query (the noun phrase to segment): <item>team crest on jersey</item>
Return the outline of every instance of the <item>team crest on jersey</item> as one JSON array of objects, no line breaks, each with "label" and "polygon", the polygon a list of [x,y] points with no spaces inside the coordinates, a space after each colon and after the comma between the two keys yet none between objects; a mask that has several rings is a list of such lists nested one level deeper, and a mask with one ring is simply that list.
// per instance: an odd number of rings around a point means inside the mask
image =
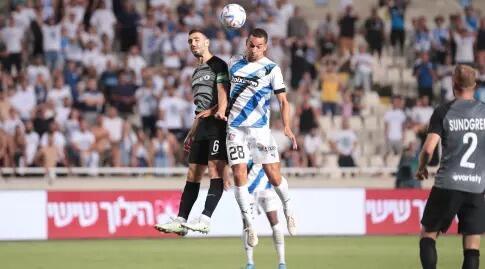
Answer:
[{"label": "team crest on jersey", "polygon": [[266,71],[264,70],[259,70],[256,74],[257,77],[260,78],[264,77],[266,75]]},{"label": "team crest on jersey", "polygon": [[228,135],[228,139],[229,141],[233,141],[236,135],[234,134],[236,133],[229,133]]}]

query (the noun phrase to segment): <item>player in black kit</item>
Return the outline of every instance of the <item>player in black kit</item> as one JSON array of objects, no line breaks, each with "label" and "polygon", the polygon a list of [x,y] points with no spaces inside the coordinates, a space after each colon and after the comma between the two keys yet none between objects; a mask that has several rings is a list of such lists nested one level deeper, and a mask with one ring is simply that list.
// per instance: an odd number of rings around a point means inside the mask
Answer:
[{"label": "player in black kit", "polygon": [[421,222],[422,226],[420,244],[420,258],[423,269],[435,269],[437,265],[437,255],[435,241],[439,234],[446,231],[457,214],[459,221],[458,230],[463,236],[463,252],[464,258],[462,269],[479,269],[480,235],[485,232],[485,200],[484,196],[485,184],[485,127],[485,104],[479,101],[474,100],[475,80],[476,73],[474,69],[465,65],[458,65],[455,69],[453,77],[455,100],[437,107],[431,117],[427,137],[420,156],[417,178],[421,180],[428,178],[428,172],[426,167],[439,141],[441,140],[442,150],[440,166],[435,179],[435,183],[430,193]]},{"label": "player in black kit", "polygon": [[[208,234],[210,227],[210,219],[223,193],[223,179],[224,171],[227,165],[226,140],[226,123],[227,95],[229,87],[229,80],[227,64],[221,59],[209,53],[209,39],[201,30],[190,30],[188,40],[192,54],[198,59],[199,63],[192,76],[192,90],[196,107],[196,119],[184,142],[184,147],[189,153],[189,169],[185,186],[180,203],[178,217],[167,223],[154,225],[161,232],[185,235],[188,229]],[[204,210],[200,217],[191,222],[186,222],[198,195],[201,180],[207,168],[211,179]]]}]

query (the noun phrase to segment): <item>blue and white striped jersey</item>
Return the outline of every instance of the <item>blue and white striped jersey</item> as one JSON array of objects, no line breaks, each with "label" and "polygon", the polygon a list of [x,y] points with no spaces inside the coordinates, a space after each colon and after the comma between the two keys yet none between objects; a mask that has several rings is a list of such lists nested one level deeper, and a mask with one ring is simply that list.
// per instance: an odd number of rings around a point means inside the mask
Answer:
[{"label": "blue and white striped jersey", "polygon": [[251,159],[248,163],[248,190],[250,194],[259,193],[257,192],[272,188],[272,186],[267,177],[261,164],[255,164]]},{"label": "blue and white striped jersey", "polygon": [[272,92],[278,92],[286,90],[281,70],[279,66],[269,59],[265,57],[255,62],[250,62],[241,56],[234,56],[229,63],[229,71],[231,83],[228,123],[229,127],[238,127],[269,128],[270,108],[270,99]]}]

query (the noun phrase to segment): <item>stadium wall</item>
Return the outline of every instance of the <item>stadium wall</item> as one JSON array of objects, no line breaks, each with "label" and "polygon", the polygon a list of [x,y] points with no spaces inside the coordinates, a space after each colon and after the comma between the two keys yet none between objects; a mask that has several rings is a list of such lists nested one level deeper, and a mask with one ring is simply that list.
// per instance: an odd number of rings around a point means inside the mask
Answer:
[{"label": "stadium wall", "polygon": [[[156,223],[167,221],[176,215],[181,194],[179,190],[169,191],[39,191],[0,191],[0,240],[38,240],[61,239],[102,238],[164,238],[173,236],[161,235],[151,227]],[[390,190],[351,188],[301,188],[292,190],[295,209],[297,215],[299,235],[370,235],[383,234],[387,235],[410,234],[418,234],[420,227],[419,223],[429,190]],[[211,230],[208,236],[240,236],[242,228],[239,211],[232,192],[225,192],[218,207],[214,214]],[[256,223],[258,231],[261,235],[271,235],[271,230],[265,216],[262,214],[257,217]],[[202,190],[190,217],[195,217],[202,212],[204,200],[207,190]],[[449,232],[456,233],[457,226],[455,221]],[[195,233],[189,233],[190,238],[202,235]]]}]

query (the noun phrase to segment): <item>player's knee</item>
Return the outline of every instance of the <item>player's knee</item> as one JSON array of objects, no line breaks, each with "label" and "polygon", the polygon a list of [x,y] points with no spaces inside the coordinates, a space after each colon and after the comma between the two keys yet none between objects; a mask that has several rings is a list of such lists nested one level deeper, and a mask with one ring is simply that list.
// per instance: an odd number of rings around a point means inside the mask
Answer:
[{"label": "player's knee", "polygon": [[210,161],[208,164],[208,169],[209,177],[212,178],[223,178],[224,174],[225,162],[221,161]]}]

